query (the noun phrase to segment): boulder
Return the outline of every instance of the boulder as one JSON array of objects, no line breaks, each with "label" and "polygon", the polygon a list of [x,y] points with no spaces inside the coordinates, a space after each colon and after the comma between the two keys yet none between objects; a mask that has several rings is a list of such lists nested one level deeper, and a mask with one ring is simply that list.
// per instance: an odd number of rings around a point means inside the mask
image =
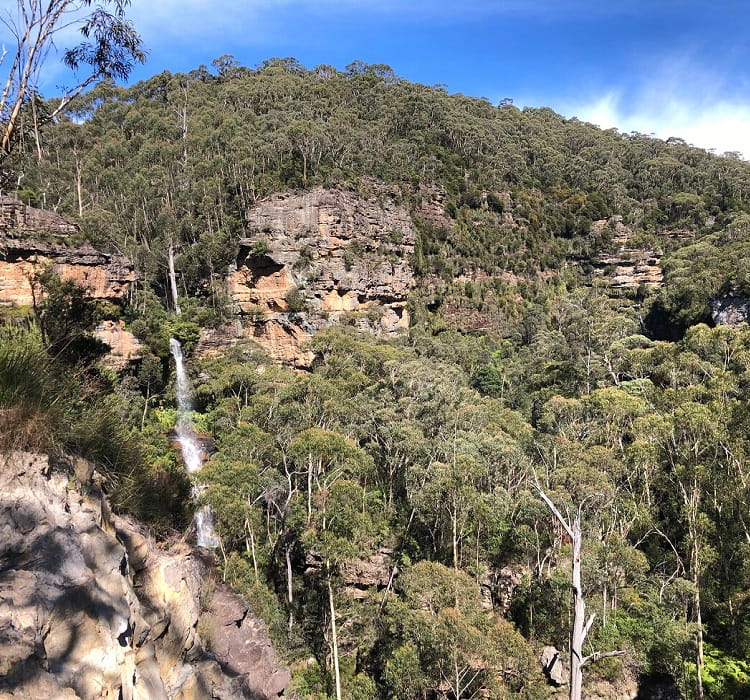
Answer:
[{"label": "boulder", "polygon": [[553,684],[559,686],[564,685],[568,683],[568,673],[560,653],[554,646],[545,646],[542,650],[540,657],[540,663],[544,672]]}]

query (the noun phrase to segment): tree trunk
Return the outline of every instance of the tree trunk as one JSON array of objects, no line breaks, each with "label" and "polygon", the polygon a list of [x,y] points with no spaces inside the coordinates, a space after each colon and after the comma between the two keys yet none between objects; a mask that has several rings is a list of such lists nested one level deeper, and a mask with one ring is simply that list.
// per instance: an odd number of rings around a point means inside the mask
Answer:
[{"label": "tree trunk", "polygon": [[330,573],[328,573],[328,579],[327,584],[328,588],[331,622],[332,644],[332,651],[336,693],[336,699],[341,700],[341,684],[339,666],[337,635],[335,612],[332,586],[330,580]]},{"label": "tree trunk", "polygon": [[452,526],[452,550],[453,564],[454,570],[458,571],[458,554],[457,531],[457,510],[455,507],[451,514]]},{"label": "tree trunk", "polygon": [[697,629],[696,634],[696,694],[697,700],[704,700],[704,690],[702,680],[702,668],[704,664],[704,659],[702,618],[700,594],[700,584],[698,570],[699,559],[697,538],[697,534],[694,538],[692,555],[693,583],[695,588],[694,601],[694,611]]},{"label": "tree trunk", "polygon": [[76,165],[76,191],[78,207],[78,213],[80,219],[83,215],[82,192],[82,168],[81,164],[77,160]]},{"label": "tree trunk", "polygon": [[285,558],[286,562],[287,584],[288,616],[288,627],[290,632],[294,624],[293,599],[293,573],[290,552],[291,548],[288,542],[285,546]]},{"label": "tree trunk", "polygon": [[175,314],[179,316],[181,315],[181,310],[178,301],[176,275],[174,265],[174,248],[172,242],[170,241],[168,249],[168,272],[171,292],[172,292]]},{"label": "tree trunk", "polygon": [[572,556],[572,579],[574,616],[570,647],[570,683],[569,696],[570,700],[580,700],[582,691],[582,669],[584,632],[585,604],[582,593],[581,582],[581,534],[580,521],[577,517],[572,523],[571,534],[573,551]]},{"label": "tree trunk", "polygon": [[312,505],[312,489],[313,471],[313,467],[312,456],[308,454],[307,488],[307,524],[309,525],[311,521]]},{"label": "tree trunk", "polygon": [[[256,585],[259,583],[259,576],[257,560],[256,556],[254,532],[252,527],[251,527],[248,519],[245,520],[246,531],[247,531],[249,535],[249,548],[252,558]],[[246,548],[248,543],[246,539]]]},{"label": "tree trunk", "polygon": [[581,555],[582,545],[581,514],[582,504],[578,509],[576,516],[570,523],[562,515],[559,510],[536,481],[534,487],[570,538],[572,545],[573,626],[571,631],[570,644],[570,677],[569,700],[581,700],[582,694],[583,668],[603,658],[624,656],[625,651],[621,650],[605,652],[595,652],[583,658],[583,645],[594,621],[594,614],[590,615],[587,621],[585,617],[585,602],[583,596],[581,576],[582,568]]}]

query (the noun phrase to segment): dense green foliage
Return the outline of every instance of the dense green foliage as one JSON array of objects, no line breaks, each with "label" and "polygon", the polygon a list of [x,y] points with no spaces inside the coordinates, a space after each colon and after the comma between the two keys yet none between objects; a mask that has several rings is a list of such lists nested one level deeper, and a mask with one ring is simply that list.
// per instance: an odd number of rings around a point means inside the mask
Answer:
[{"label": "dense green foliage", "polygon": [[[414,205],[420,197],[420,184],[439,183],[448,193],[445,209],[453,224],[445,230],[423,221],[416,263],[418,271],[452,277],[479,269],[489,273],[559,270],[566,285],[578,284],[592,253],[611,235],[589,236],[590,222],[618,213],[639,234],[648,238],[666,229],[702,231],[721,228],[748,203],[748,165],[733,157],[716,158],[675,138],[666,143],[640,134],[623,135],[559,116],[548,109],[519,109],[403,81],[386,66],[354,63],[342,72],[323,65],[309,71],[292,59],[273,59],[252,70],[223,56],[210,71],[203,67],[186,74],[163,73],[127,89],[103,84],[78,101],[69,117],[47,131],[41,156],[29,153],[18,190],[29,201],[79,215],[93,241],[111,245],[137,259],[147,284],[164,297],[167,241],[183,251],[178,261],[184,292],[199,296],[199,303],[217,314],[222,304],[219,281],[234,252],[233,242],[245,227],[245,212],[258,199],[274,191],[319,184],[367,191],[372,178],[401,186],[403,198]],[[492,286],[496,297],[509,296],[498,278],[478,284],[470,298],[493,308]],[[499,226],[505,214],[512,215],[513,225]],[[659,246],[673,245],[659,236]]]},{"label": "dense green foliage", "polygon": [[166,435],[155,436],[159,443],[150,445],[128,403],[127,386],[111,371],[94,363],[109,348],[91,334],[96,321],[115,311],[87,301],[85,289],[70,281],[62,281],[50,271],[45,271],[36,282],[38,299],[34,317],[24,313],[0,315],[0,439],[4,450],[45,451],[59,458],[82,457],[94,463],[116,508],[133,512],[166,531],[184,521],[190,483],[168,449]]},{"label": "dense green foliage", "polygon": [[[324,184],[371,194],[375,180],[393,185],[412,212],[419,235],[413,262],[419,281],[408,302],[413,326],[401,343],[383,343],[341,327],[314,336],[315,368],[302,375],[274,366],[253,345],[239,345],[220,358],[191,360],[197,395],[196,422],[217,448],[199,476],[217,519],[224,575],[264,618],[295,669],[295,684],[302,697],[325,698],[334,693],[332,615],[336,618],[344,698],[544,697],[548,690],[536,659],[544,644],[568,648],[571,546],[532,486],[536,480],[564,513],[583,509],[585,598],[595,617],[589,651],[623,648],[629,653],[588,667],[586,681],[667,677],[689,698],[695,692],[698,613],[706,636],[705,689],[712,699],[748,694],[746,658],[750,653],[750,467],[750,330],[708,326],[710,299],[750,292],[744,268],[749,242],[750,166],[732,155],[717,157],[683,143],[601,130],[543,109],[517,109],[406,82],[384,66],[351,65],[342,73],[324,65],[308,71],[290,58],[247,69],[226,57],[188,74],[160,74],[128,89],[101,85],[44,134],[44,151],[25,160],[18,191],[26,200],[76,215],[94,241],[132,255],[143,277],[123,316],[149,348],[140,365],[119,378],[94,375],[90,356],[69,343],[71,315],[87,328],[92,320],[76,291],[49,280],[48,300],[59,312],[39,317],[47,348],[69,347],[74,356],[48,355],[37,331],[5,331],[0,349],[0,391],[4,420],[30,405],[50,419],[46,442],[89,454],[86,443],[71,441],[89,406],[109,406],[141,450],[136,489],[120,505],[138,508],[136,495],[184,493],[166,437],[175,420],[167,338],[178,337],[189,355],[202,329],[231,314],[221,283],[253,203],[273,191]],[[630,245],[664,253],[665,286],[614,292],[596,271],[598,255],[612,246],[618,216],[633,234]],[[170,242],[177,248],[182,317],[169,314],[165,259]],[[444,226],[418,216],[429,187],[444,189]],[[357,590],[357,567],[379,560],[388,583]],[[60,374],[60,363],[77,367],[72,386],[47,380]],[[13,383],[20,362],[29,381]],[[509,598],[497,580],[513,581]],[[120,398],[105,395],[116,384]]]}]

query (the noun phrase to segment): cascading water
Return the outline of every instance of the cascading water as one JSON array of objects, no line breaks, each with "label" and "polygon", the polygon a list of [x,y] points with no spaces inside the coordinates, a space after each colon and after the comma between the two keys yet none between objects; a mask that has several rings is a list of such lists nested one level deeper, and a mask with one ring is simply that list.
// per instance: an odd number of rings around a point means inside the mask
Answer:
[{"label": "cascading water", "polygon": [[[188,376],[185,368],[180,342],[171,337],[169,341],[171,351],[176,363],[176,383],[178,416],[176,428],[176,435],[186,469],[191,474],[199,471],[202,466],[201,450],[196,437],[194,428],[190,415],[192,408],[192,401]],[[212,511],[209,506],[204,506],[195,513],[195,522],[198,547],[217,548],[219,544],[215,531]],[[193,489],[193,497],[197,499],[201,490],[201,486],[195,485]]]}]

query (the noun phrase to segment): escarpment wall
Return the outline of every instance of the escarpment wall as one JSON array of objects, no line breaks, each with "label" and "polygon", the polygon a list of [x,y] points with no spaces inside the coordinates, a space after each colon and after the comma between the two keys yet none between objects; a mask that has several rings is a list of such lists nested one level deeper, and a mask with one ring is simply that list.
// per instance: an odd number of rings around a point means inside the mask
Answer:
[{"label": "escarpment wall", "polygon": [[298,368],[309,366],[312,356],[304,344],[318,331],[344,319],[359,329],[381,336],[395,335],[408,328],[407,296],[414,283],[411,261],[416,237],[409,211],[398,200],[397,193],[384,188],[376,195],[366,197],[350,192],[317,188],[307,192],[275,194],[259,202],[246,216],[252,235],[240,241],[236,266],[227,278],[227,289],[239,315],[240,329],[235,325],[206,333],[198,353],[212,354],[242,338],[254,339],[276,360]]},{"label": "escarpment wall", "polygon": [[101,252],[87,243],[73,244],[69,240],[80,233],[78,226],[71,221],[54,213],[30,207],[10,197],[0,195],[0,306],[31,306],[34,300],[33,278],[46,267],[52,267],[63,279],[73,279],[87,288],[92,298],[114,300],[122,297],[135,279],[134,265],[125,257]]}]

